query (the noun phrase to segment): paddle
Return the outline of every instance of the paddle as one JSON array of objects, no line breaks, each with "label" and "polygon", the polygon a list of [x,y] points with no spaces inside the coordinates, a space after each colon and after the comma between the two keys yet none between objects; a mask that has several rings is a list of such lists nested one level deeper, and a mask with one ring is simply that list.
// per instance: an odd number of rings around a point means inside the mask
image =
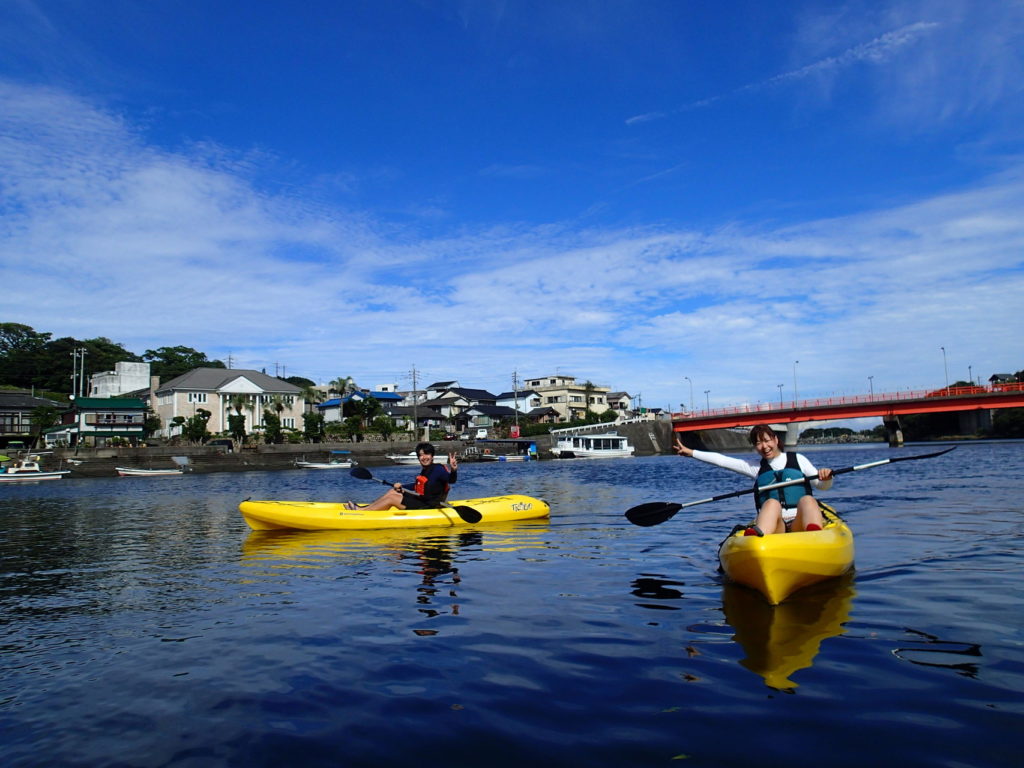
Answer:
[{"label": "paddle", "polygon": [[[670,519],[681,509],[688,507],[731,498],[758,491],[764,491],[805,483],[808,478],[801,478],[763,486],[759,488],[753,487],[700,500],[683,503],[652,502],[636,506],[626,511],[625,515],[630,522],[638,526],[647,527],[657,525]],[[944,450],[927,454],[892,458],[855,466],[833,470],[833,476],[858,471],[892,463],[937,457],[954,450],[956,446]]]},{"label": "paddle", "polygon": [[[459,516],[464,521],[468,523],[479,523],[482,519],[482,514],[471,506],[461,505],[454,506],[443,501],[440,503],[442,507],[453,509]],[[371,472],[363,467],[355,467],[350,470],[350,475],[358,479],[364,479],[373,480],[389,486],[394,486],[391,482],[374,477]],[[420,495],[403,488],[402,493],[416,496]]]}]

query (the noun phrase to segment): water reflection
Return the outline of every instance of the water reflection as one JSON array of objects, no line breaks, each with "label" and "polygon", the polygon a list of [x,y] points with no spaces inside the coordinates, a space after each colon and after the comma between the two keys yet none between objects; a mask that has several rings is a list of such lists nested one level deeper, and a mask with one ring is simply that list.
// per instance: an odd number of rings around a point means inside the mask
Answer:
[{"label": "water reflection", "polygon": [[547,521],[526,521],[491,525],[470,529],[460,529],[459,533],[443,533],[435,529],[341,531],[251,531],[242,544],[242,562],[246,565],[262,565],[278,568],[315,568],[333,566],[345,561],[362,562],[379,558],[401,556],[405,553],[418,553],[427,560],[439,558],[441,552],[447,557],[460,549],[472,547],[487,551],[513,551],[532,548],[548,548],[545,534],[548,530]]},{"label": "water reflection", "polygon": [[740,662],[742,666],[760,675],[768,686],[780,690],[790,690],[798,686],[789,678],[796,672],[812,665],[822,641],[844,633],[855,593],[852,572],[837,579],[799,591],[784,603],[774,606],[767,604],[758,592],[729,582],[723,585],[722,601],[725,619],[735,630],[734,638],[742,647],[746,655]]},{"label": "water reflection", "polygon": [[[683,582],[669,580],[657,575],[649,574],[643,574],[632,583],[632,595],[649,600],[657,600],[661,601],[680,600],[684,597],[683,592],[674,588],[684,586]],[[662,603],[643,602],[635,604],[639,607],[656,610],[679,610],[679,606],[669,605]]]},{"label": "water reflection", "polygon": [[982,655],[981,646],[977,644],[941,640],[937,636],[911,629],[906,629],[907,633],[919,639],[913,647],[909,646],[897,648],[892,653],[898,658],[916,665],[950,669],[961,675],[971,678],[977,678],[979,670],[978,662],[965,661],[964,657],[981,659]]}]

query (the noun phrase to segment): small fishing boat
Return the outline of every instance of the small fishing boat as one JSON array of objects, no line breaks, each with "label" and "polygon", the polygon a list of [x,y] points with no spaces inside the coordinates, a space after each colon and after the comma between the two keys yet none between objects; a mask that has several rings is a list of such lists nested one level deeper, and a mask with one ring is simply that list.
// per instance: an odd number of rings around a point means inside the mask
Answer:
[{"label": "small fishing boat", "polygon": [[182,475],[184,471],[182,467],[166,468],[150,469],[131,467],[114,467],[119,477],[176,476]]},{"label": "small fishing boat", "polygon": [[356,463],[349,457],[350,451],[331,451],[331,458],[327,461],[316,461],[296,460],[295,464],[298,468],[309,469],[348,469],[353,467]]},{"label": "small fishing boat", "polygon": [[450,502],[446,507],[402,510],[395,508],[368,511],[361,508],[350,509],[343,503],[300,501],[265,501],[245,500],[238,507],[248,526],[255,530],[289,529],[312,530],[361,530],[472,525],[463,519],[456,509],[468,507],[480,513],[481,519],[478,524],[544,518],[550,515],[549,505],[543,500],[522,495],[508,495]]},{"label": "small fishing boat", "polygon": [[521,454],[496,454],[484,452],[484,453],[478,455],[478,459],[485,461],[514,462],[522,462],[530,460],[530,456]]},{"label": "small fishing boat", "polygon": [[389,459],[396,464],[403,465],[419,465],[419,458],[415,451],[405,454],[393,454],[395,453],[386,454],[385,458]]},{"label": "small fishing boat", "polygon": [[551,453],[557,458],[623,458],[633,456],[635,448],[629,444],[627,437],[621,436],[616,433],[604,433],[606,434],[567,435],[558,439]]},{"label": "small fishing boat", "polygon": [[59,479],[70,473],[70,470],[50,471],[43,471],[38,462],[39,456],[29,456],[22,459],[11,459],[5,456],[7,466],[0,467],[0,483],[17,482],[30,482]]},{"label": "small fishing boat", "polygon": [[744,536],[745,526],[737,526],[721,545],[719,555],[722,570],[730,580],[759,590],[771,604],[777,605],[800,588],[844,574],[851,569],[854,559],[854,544],[852,531],[831,507],[818,501],[826,522],[822,530],[760,536]]}]

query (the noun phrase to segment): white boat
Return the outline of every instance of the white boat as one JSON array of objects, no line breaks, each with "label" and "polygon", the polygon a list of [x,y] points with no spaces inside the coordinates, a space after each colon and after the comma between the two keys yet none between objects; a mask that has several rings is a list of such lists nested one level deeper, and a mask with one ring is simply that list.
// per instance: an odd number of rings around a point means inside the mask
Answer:
[{"label": "white boat", "polygon": [[569,435],[560,438],[552,450],[553,455],[559,458],[622,458],[634,456],[634,447],[629,444],[627,437],[612,433],[605,434]]},{"label": "white boat", "polygon": [[185,472],[181,467],[158,469],[148,469],[129,467],[114,467],[120,477],[151,476],[172,476],[181,475]]},{"label": "white boat", "polygon": [[529,460],[531,456],[519,454],[507,454],[509,455],[484,453],[479,455],[479,459],[487,461],[512,462],[521,462]]},{"label": "white boat", "polygon": [[31,456],[24,459],[8,460],[11,464],[0,468],[0,483],[9,482],[32,482],[44,480],[53,480],[60,479],[65,475],[70,474],[70,470],[52,471],[46,472],[42,471],[39,465],[37,456]]},{"label": "white boat", "polygon": [[349,455],[351,452],[347,450],[338,450],[336,451],[331,451],[331,457],[326,461],[308,461],[304,459],[293,462],[298,468],[313,469],[345,469],[353,467],[357,464]]},{"label": "white boat", "polygon": [[386,458],[397,464],[404,465],[419,465],[419,458],[415,451],[405,454],[386,454]]}]

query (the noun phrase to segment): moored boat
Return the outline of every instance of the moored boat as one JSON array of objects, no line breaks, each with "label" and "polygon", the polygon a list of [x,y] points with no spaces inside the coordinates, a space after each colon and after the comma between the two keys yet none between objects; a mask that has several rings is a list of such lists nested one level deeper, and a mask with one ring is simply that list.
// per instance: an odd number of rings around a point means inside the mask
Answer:
[{"label": "moored boat", "polygon": [[395,509],[382,510],[348,509],[344,503],[301,501],[267,501],[245,500],[238,506],[248,526],[255,530],[289,529],[312,530],[360,530],[471,525],[464,521],[454,508],[460,506],[469,507],[479,512],[482,518],[478,525],[490,522],[500,522],[549,517],[550,507],[544,500],[522,495],[508,495],[450,502],[446,507],[427,509]]},{"label": "moored boat", "polygon": [[119,477],[154,476],[175,476],[182,475],[184,471],[181,467],[150,469],[131,467],[114,467]]},{"label": "moored boat", "polygon": [[419,459],[415,451],[414,451],[406,454],[398,454],[388,453],[385,457],[396,464],[403,465],[419,465]]},{"label": "moored boat", "polygon": [[818,501],[826,522],[822,530],[758,536],[744,536],[744,526],[737,526],[721,545],[719,555],[722,570],[729,579],[757,590],[763,594],[771,604],[779,604],[798,589],[846,573],[852,567],[854,558],[854,544],[852,531],[831,507]]},{"label": "moored boat", "polygon": [[566,435],[559,438],[552,450],[552,454],[558,458],[623,458],[633,456],[635,448],[629,444],[627,437],[612,433],[603,434],[582,434]]},{"label": "moored boat", "polygon": [[9,482],[32,482],[44,480],[57,480],[70,473],[70,470],[48,471],[43,471],[38,462],[38,456],[29,456],[22,459],[7,459],[8,465],[0,468],[0,483]]},{"label": "moored boat", "polygon": [[349,457],[350,451],[346,450],[342,451],[331,451],[331,457],[326,461],[316,461],[296,460],[295,464],[298,468],[311,469],[348,469],[354,466],[355,462]]}]

